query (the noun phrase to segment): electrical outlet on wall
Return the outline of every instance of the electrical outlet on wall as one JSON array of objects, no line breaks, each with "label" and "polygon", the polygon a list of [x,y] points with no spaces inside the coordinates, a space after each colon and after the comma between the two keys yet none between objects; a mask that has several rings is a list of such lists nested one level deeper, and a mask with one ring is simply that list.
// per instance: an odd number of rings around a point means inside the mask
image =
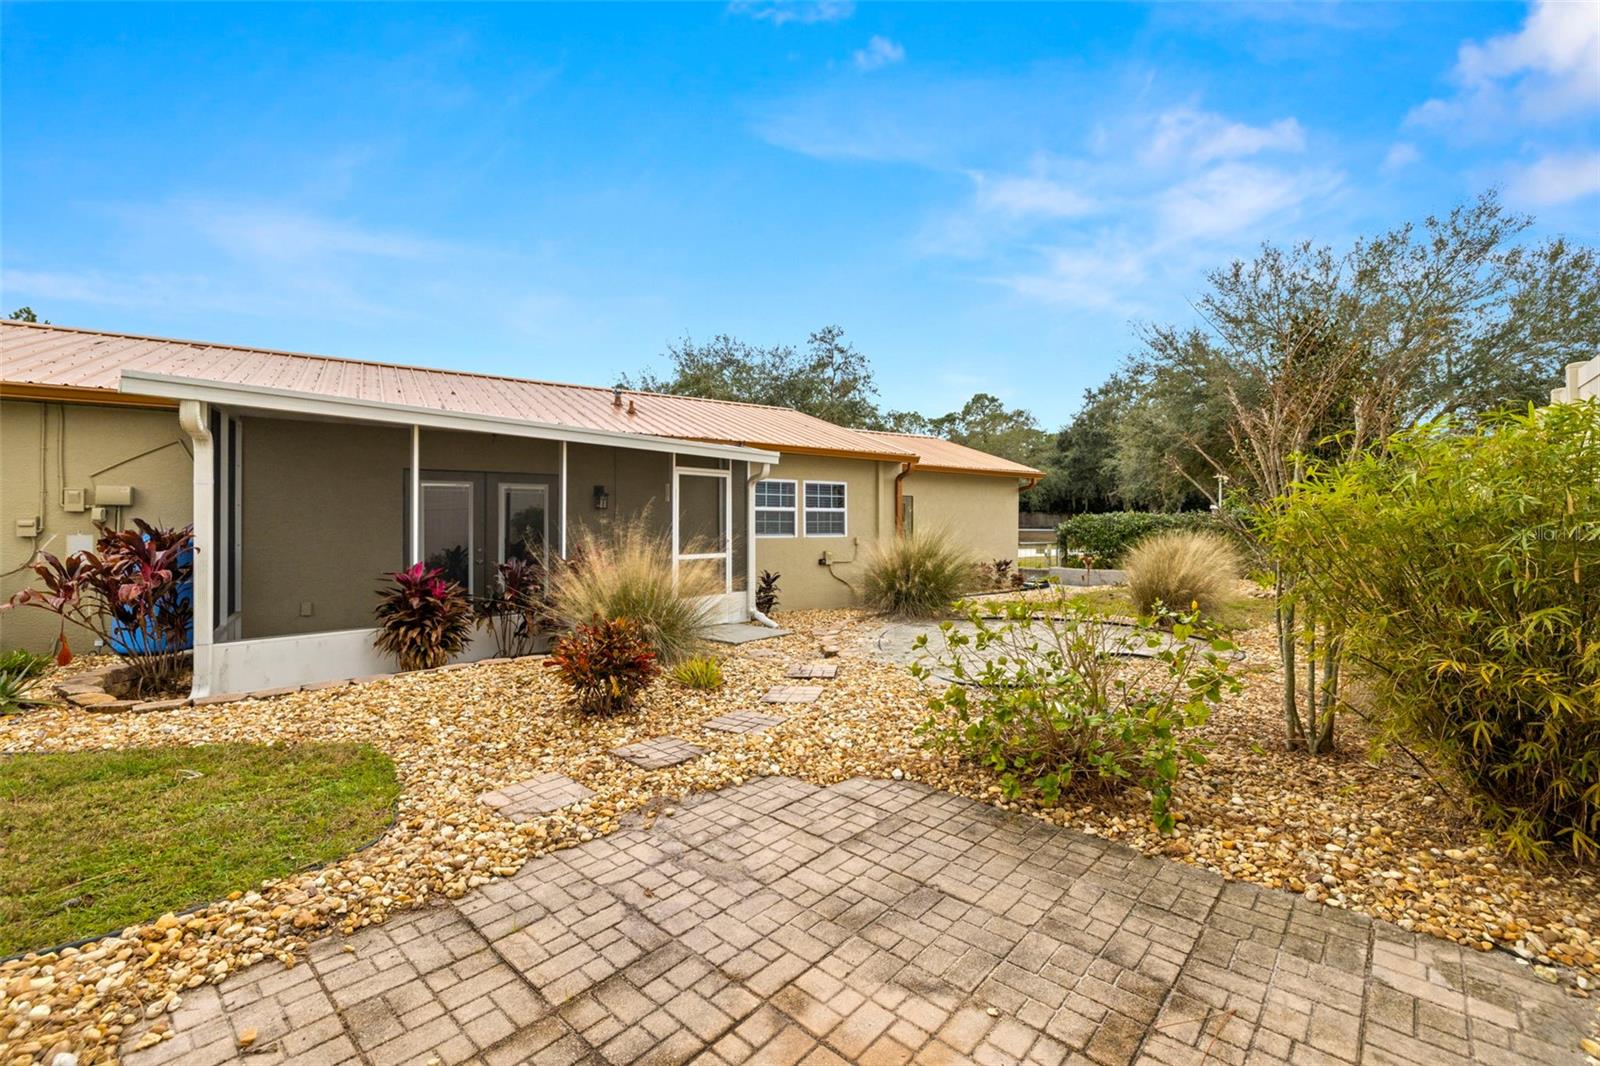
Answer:
[{"label": "electrical outlet on wall", "polygon": [[300,617],[312,617],[314,605],[312,601],[301,601],[299,613]]}]

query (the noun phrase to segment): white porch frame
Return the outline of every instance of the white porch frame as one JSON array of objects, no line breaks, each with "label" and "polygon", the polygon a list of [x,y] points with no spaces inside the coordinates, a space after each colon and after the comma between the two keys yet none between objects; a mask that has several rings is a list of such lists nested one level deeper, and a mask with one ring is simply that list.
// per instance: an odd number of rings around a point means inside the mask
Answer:
[{"label": "white porch frame", "polygon": [[[779,454],[764,449],[588,429],[493,416],[444,412],[419,407],[124,370],[120,391],[178,400],[179,421],[193,445],[192,477],[194,536],[194,667],[192,697],[254,691],[393,672],[394,664],[373,648],[374,628],[354,629],[235,640],[218,639],[231,633],[218,633],[214,594],[215,580],[237,581],[243,559],[230,559],[219,576],[211,561],[219,546],[212,450],[221,446],[210,432],[209,417],[214,406],[233,416],[252,413],[302,415],[355,423],[399,425],[410,430],[410,563],[421,561],[421,434],[424,429],[454,430],[557,441],[560,446],[560,476],[556,491],[557,549],[565,557],[568,546],[567,444],[577,442],[672,455],[675,472],[679,455],[747,462],[753,468],[777,463]],[[755,557],[752,521],[746,525],[750,589],[717,597],[713,620],[731,621],[747,619],[753,595]],[[700,473],[719,473],[727,480],[726,519],[729,539],[725,568],[728,589],[732,584],[733,536],[731,471],[685,468]],[[492,644],[481,634],[458,660],[467,661],[492,655]],[[242,468],[239,454],[227,454],[225,476],[237,477]],[[235,516],[242,516],[242,491],[235,496]],[[674,546],[676,552],[676,502],[674,498]],[[237,550],[244,551],[242,529]]]}]

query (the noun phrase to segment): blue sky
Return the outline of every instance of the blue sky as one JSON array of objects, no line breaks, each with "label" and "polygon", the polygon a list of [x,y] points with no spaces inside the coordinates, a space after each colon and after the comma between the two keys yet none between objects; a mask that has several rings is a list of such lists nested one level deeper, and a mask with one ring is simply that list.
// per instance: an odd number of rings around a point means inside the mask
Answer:
[{"label": "blue sky", "polygon": [[1496,4],[1208,6],[772,4],[726,5],[3,6],[0,275],[5,309],[28,303],[55,322],[602,384],[653,363],[669,339],[726,331],[753,342],[801,341],[810,329],[834,322],[874,361],[885,403],[937,415],[986,389],[1058,426],[1131,346],[1136,321],[1189,321],[1202,273],[1266,239],[1335,241],[1447,208],[1492,185],[1539,219],[1537,232],[1600,241],[1600,6]]}]

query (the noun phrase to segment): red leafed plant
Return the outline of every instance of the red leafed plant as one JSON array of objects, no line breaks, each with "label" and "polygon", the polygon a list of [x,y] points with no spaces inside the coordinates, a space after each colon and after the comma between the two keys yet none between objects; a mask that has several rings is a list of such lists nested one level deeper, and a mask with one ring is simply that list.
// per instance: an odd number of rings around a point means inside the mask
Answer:
[{"label": "red leafed plant", "polygon": [[395,656],[402,671],[442,666],[466,647],[472,628],[472,611],[467,595],[460,585],[445,579],[440,570],[417,563],[405,570],[391,574],[392,584],[378,590],[379,602],[375,612],[378,623],[378,632],[374,641],[376,648]]},{"label": "red leafed plant", "polygon": [[532,654],[549,621],[550,611],[546,590],[546,575],[543,567],[532,561],[513,558],[496,566],[496,580],[494,590],[476,604],[476,625],[490,633],[496,643],[496,654],[501,657],[516,657]]},{"label": "red leafed plant", "polygon": [[590,623],[577,625],[571,633],[558,641],[547,661],[548,665],[558,670],[580,708],[596,713],[610,713],[630,709],[637,697],[660,671],[658,659],[637,624],[628,619],[597,619]]},{"label": "red leafed plant", "polygon": [[57,662],[71,661],[64,630],[67,620],[89,629],[110,649],[116,652],[133,671],[133,695],[149,696],[175,691],[187,666],[186,653],[192,638],[192,526],[162,529],[135,518],[135,529],[119,531],[101,527],[95,550],[75,553],[64,560],[43,551],[32,567],[43,587],[21,590],[0,608],[32,607],[53,613],[63,620]]}]

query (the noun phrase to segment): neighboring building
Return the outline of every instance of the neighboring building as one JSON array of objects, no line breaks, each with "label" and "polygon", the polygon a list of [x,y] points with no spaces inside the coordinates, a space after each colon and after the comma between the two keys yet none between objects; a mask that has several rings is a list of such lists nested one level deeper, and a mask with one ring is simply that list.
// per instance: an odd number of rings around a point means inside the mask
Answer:
[{"label": "neighboring building", "polygon": [[[642,516],[672,541],[675,569],[700,571],[720,587],[714,610],[722,621],[749,618],[759,570],[780,572],[783,608],[833,607],[855,603],[865,559],[899,528],[946,531],[981,559],[1015,557],[1018,492],[1042,476],[1038,470],[939,439],[853,430],[780,408],[13,322],[0,322],[0,479],[8,548],[0,556],[0,597],[33,582],[26,564],[39,550],[61,555],[89,546],[97,518],[120,528],[136,516],[161,525],[195,524],[195,695],[383,672],[391,666],[371,648],[373,593],[386,574],[420,558],[443,565],[475,594],[484,590],[500,560],[523,552],[565,555],[579,532]],[[0,614],[0,645],[48,649],[56,636],[53,618],[28,609]]]},{"label": "neighboring building", "polygon": [[1551,403],[1566,403],[1589,399],[1600,399],[1600,356],[1585,361],[1569,363],[1565,371],[1565,384],[1551,391]]}]

